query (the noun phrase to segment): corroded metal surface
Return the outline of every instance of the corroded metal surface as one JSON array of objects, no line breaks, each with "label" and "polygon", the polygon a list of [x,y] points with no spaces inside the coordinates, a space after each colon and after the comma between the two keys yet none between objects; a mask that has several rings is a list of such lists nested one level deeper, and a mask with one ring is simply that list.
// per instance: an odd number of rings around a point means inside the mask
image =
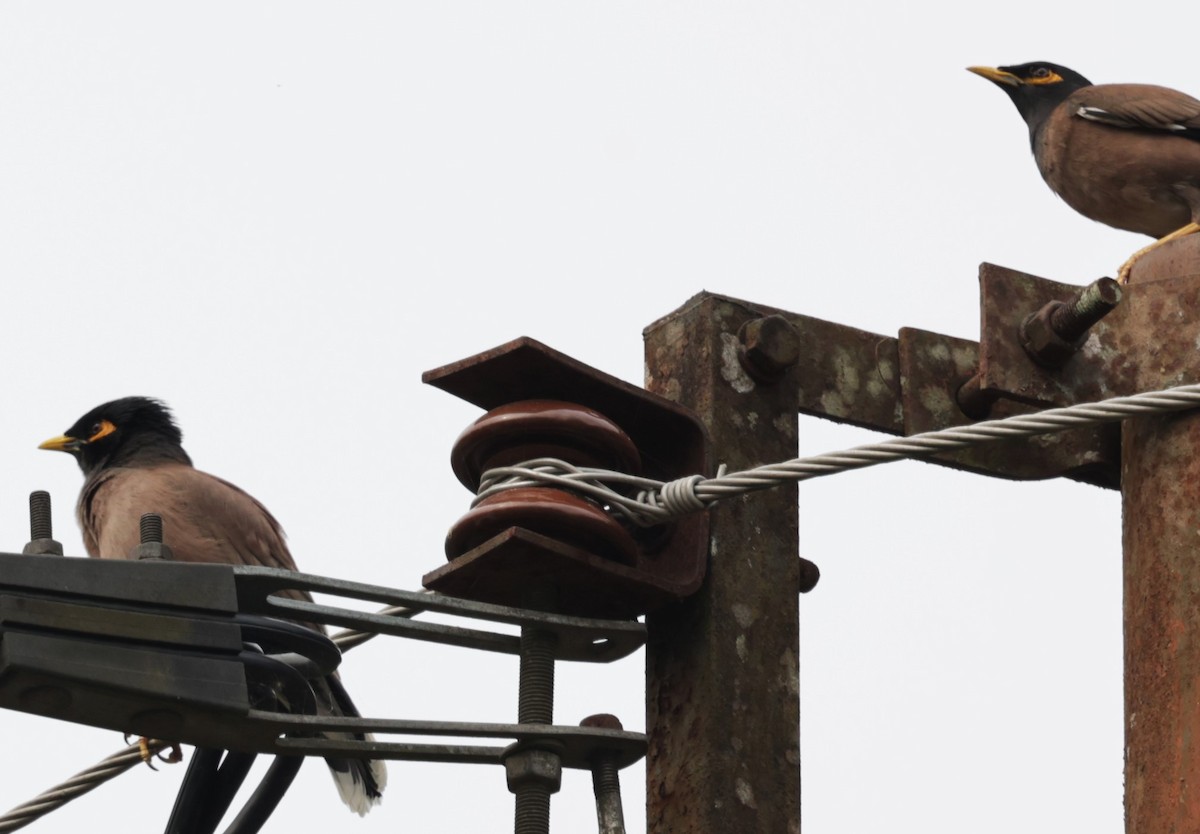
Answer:
[{"label": "corroded metal surface", "polygon": [[[1200,621],[1200,561],[1196,557],[1200,524],[1200,415],[1192,413],[1127,421],[1124,426],[1123,463],[1126,749],[1126,831],[1133,834],[1200,831],[1200,643],[1196,636]],[[1152,359],[1132,377],[1151,387],[1200,376],[1194,317],[1180,305],[1195,304],[1200,287],[1200,240],[1178,241],[1158,258],[1148,257],[1137,265],[1131,277],[1130,300],[1140,297],[1144,302],[1131,308],[1126,340]]]},{"label": "corroded metal surface", "polygon": [[[1044,479],[1063,476],[1100,486],[1115,488],[1119,485],[1119,429],[1114,425],[1047,434],[1032,438],[983,444],[973,448],[934,457],[929,461],[977,473],[1019,480]],[[975,342],[905,327],[900,333],[899,350],[906,435],[973,423],[964,413],[956,397],[961,386],[971,379],[979,365],[979,345]],[[1030,412],[1034,409],[1009,401],[998,400],[991,406],[988,417],[997,418]]]},{"label": "corroded metal surface", "polygon": [[[660,834],[713,834],[717,832],[764,832],[798,834],[800,827],[798,649],[798,607],[799,571],[795,485],[717,504],[711,511],[711,556],[708,576],[698,594],[647,617],[648,830]],[[702,419],[730,469],[795,457],[797,397],[805,356],[774,385],[762,385],[748,375],[739,360],[739,329],[747,322],[776,311],[703,294],[646,330],[647,388],[682,401]]]},{"label": "corroded metal surface", "polygon": [[1093,327],[1077,353],[1056,370],[1044,367],[1029,359],[1022,337],[1025,320],[1050,302],[1067,300],[1079,290],[1078,286],[1056,282],[989,264],[980,267],[981,303],[981,335],[980,368],[985,388],[995,391],[999,396],[1044,407],[1094,401],[1132,391],[1114,390],[1109,379],[1112,355],[1105,345],[1105,334],[1123,318],[1124,303]]},{"label": "corroded metal surface", "polygon": [[983,387],[1001,397],[1045,407],[1088,402],[1200,381],[1193,358],[1200,341],[1200,283],[1193,280],[1200,257],[1200,238],[1183,238],[1154,251],[1138,264],[1133,275],[1170,275],[1147,282],[1131,281],[1117,309],[1091,327],[1078,352],[1057,369],[1044,368],[1029,360],[1022,342],[1022,323],[1049,301],[1067,299],[1080,288],[985,264],[981,267],[982,329],[980,364]]},{"label": "corroded metal surface", "polygon": [[901,409],[898,349],[897,339],[805,316],[790,313],[786,315],[799,334],[801,347],[797,368],[789,382],[797,387],[798,412],[895,434],[902,434],[904,422]]}]

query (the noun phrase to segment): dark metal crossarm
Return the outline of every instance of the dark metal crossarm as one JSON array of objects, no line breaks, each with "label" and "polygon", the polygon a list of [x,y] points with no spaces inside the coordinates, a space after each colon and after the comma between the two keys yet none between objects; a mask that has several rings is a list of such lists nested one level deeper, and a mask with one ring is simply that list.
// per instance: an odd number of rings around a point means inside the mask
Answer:
[{"label": "dark metal crossarm", "polygon": [[[623,768],[646,755],[646,736],[612,729],[528,723],[504,724],[318,716],[310,680],[330,675],[341,661],[340,651],[328,637],[296,622],[346,626],[371,634],[383,634],[509,654],[523,654],[518,634],[411,620],[416,614],[430,612],[537,630],[552,635],[550,660],[609,662],[628,655],[645,643],[645,627],[636,621],[578,618],[266,568],[175,563],[160,560],[116,561],[0,553],[0,707],[194,745],[203,751],[194,760],[168,829],[173,834],[212,834],[223,811],[195,812],[196,807],[229,801],[255,753],[279,757],[258,791],[226,833],[249,834],[263,825],[305,756],[505,765],[507,772],[526,751],[557,757],[560,767],[592,770],[601,759]],[[279,595],[288,591],[312,592],[401,607],[397,613],[373,614]],[[417,743],[355,739],[356,733],[506,740],[507,744]],[[348,737],[331,739],[316,736],[327,731]]]},{"label": "dark metal crossarm", "polygon": [[274,595],[291,589],[338,596],[388,605],[402,605],[414,611],[446,614],[517,626],[534,626],[557,634],[555,657],[559,660],[606,663],[625,657],[645,643],[645,626],[632,620],[609,620],[574,617],[467,600],[430,593],[401,591],[380,586],[262,567],[233,566],[239,608],[243,611],[357,629],[372,632],[510,654],[520,654],[520,636],[409,620],[393,616],[352,610]]},{"label": "dark metal crossarm", "polygon": [[315,732],[359,732],[446,736],[468,738],[506,738],[518,743],[545,743],[554,745],[559,751],[564,767],[587,770],[598,753],[611,753],[617,766],[622,769],[641,759],[645,752],[646,743],[644,734],[590,727],[520,724],[401,720],[296,715],[251,711],[247,718],[276,728],[283,735],[268,752],[405,760],[500,764],[509,747],[413,744],[375,740],[370,742],[349,738],[313,738],[297,734]]}]

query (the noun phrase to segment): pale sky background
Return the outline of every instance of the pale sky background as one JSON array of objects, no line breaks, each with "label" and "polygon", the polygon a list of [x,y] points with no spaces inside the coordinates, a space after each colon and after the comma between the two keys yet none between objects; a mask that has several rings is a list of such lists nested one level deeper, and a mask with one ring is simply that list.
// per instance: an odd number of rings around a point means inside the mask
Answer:
[{"label": "pale sky background", "polygon": [[[1194,58],[1197,13],[1176,2],[967,3],[577,2],[238,3],[7,3],[0,7],[0,251],[8,351],[0,376],[8,398],[0,447],[0,550],[19,550],[27,538],[26,493],[44,487],[56,497],[56,537],[82,555],[71,511],[81,479],[71,460],[35,449],[97,403],[133,393],[161,396],[175,408],[195,463],[250,490],[282,520],[302,570],[410,589],[443,561],[442,538],[470,501],[447,464],[452,442],[479,410],[420,383],[421,372],[527,334],[617,377],[642,384],[642,328],[705,289],[894,336],[902,325],[978,338],[977,266],[984,260],[1077,284],[1111,273],[1145,239],[1080,219],[1044,187],[1030,158],[1025,126],[1004,94],[963,67],[1052,59],[1099,81],[1151,81],[1200,94]],[[802,601],[803,812],[805,834],[893,832],[1123,831],[1119,495],[1074,483],[1013,484],[911,462],[810,482],[801,487],[801,551],[822,569],[822,584]],[[322,763],[307,764],[267,831],[511,832],[512,802],[499,767],[393,764],[385,804],[360,821],[342,807]],[[480,721],[515,720],[516,659],[385,639],[347,655],[343,675],[362,711],[373,716]],[[0,713],[0,804],[5,810],[120,748],[119,734],[7,712]],[[133,771],[29,828],[32,833],[150,831],[163,828],[184,768]],[[560,666],[556,718],[563,724],[605,711],[642,730],[642,653],[613,666]],[[589,777],[570,772],[554,805],[554,832],[595,831]],[[802,417],[799,450],[814,455],[879,437]],[[622,773],[629,831],[644,832],[642,767]]]}]

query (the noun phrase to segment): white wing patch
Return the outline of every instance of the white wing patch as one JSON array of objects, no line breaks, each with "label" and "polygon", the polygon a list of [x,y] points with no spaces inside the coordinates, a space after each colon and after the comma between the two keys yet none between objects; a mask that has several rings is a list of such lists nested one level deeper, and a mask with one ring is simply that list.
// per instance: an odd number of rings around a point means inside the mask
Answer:
[{"label": "white wing patch", "polygon": [[[1114,114],[1101,108],[1092,106],[1080,106],[1076,111],[1076,115],[1082,118],[1100,123],[1123,128],[1145,128],[1149,126],[1119,115]],[[1169,123],[1154,126],[1154,128],[1178,132],[1187,131],[1189,127],[1176,123]]]}]

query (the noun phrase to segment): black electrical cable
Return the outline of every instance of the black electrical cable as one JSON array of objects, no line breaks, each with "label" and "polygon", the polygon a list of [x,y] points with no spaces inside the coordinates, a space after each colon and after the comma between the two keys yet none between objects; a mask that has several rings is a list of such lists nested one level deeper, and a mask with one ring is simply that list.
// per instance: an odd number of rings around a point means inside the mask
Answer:
[{"label": "black electrical cable", "polygon": [[[265,621],[258,617],[258,622],[244,624],[243,636],[255,639],[238,655],[244,667],[251,703],[254,708],[277,709],[300,714],[316,714],[316,698],[306,678],[288,663],[262,653],[265,647],[273,651],[307,649],[328,663],[328,648],[333,646],[324,635],[287,623]],[[256,759],[256,754],[214,749],[196,748],[168,822],[165,834],[214,834]],[[304,757],[280,756],[275,759],[257,788],[227,829],[224,834],[258,834],[292,783],[304,761]],[[300,655],[301,660],[312,662],[308,655]]]}]

